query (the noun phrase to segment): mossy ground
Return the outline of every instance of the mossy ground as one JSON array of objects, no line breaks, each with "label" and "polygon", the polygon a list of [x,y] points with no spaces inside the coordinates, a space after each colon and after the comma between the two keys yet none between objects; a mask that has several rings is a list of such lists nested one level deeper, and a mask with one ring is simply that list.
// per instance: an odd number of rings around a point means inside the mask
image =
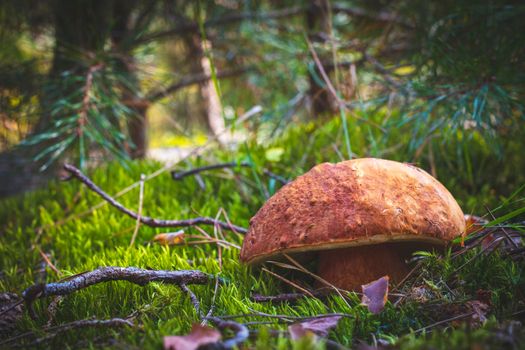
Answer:
[{"label": "mossy ground", "polygon": [[[0,202],[0,292],[19,292],[36,282],[50,282],[101,266],[133,266],[150,269],[196,269],[222,276],[227,282],[217,290],[214,315],[233,315],[258,311],[271,314],[304,316],[335,312],[352,314],[355,318],[344,318],[329,337],[348,347],[360,341],[371,342],[382,340],[397,344],[402,348],[450,348],[499,347],[502,343],[493,335],[509,320],[521,317],[512,315],[524,308],[525,269],[522,263],[503,257],[498,253],[477,255],[476,249],[457,258],[428,256],[423,268],[423,283],[433,291],[431,300],[425,303],[411,301],[396,307],[389,303],[380,315],[371,315],[354,294],[346,301],[334,296],[327,300],[303,299],[296,303],[266,304],[253,302],[250,298],[251,292],[272,295],[292,290],[289,286],[261,270],[248,268],[239,263],[237,248],[222,248],[222,270],[219,263],[217,246],[213,244],[162,246],[151,241],[156,234],[175,230],[141,227],[135,245],[129,248],[135,221],[106,204],[86,215],[80,215],[99,203],[100,199],[78,181],[53,182],[47,188]],[[265,200],[265,192],[273,193],[280,185],[262,174],[263,166],[285,177],[294,178],[318,162],[340,160],[335,148],[343,143],[338,121],[294,127],[277,141],[265,146],[248,143],[233,154],[222,151],[207,152],[205,157],[190,160],[194,166],[223,161],[250,160],[255,167],[202,173],[206,188],[202,189],[192,176],[176,183],[167,172],[146,182],[143,204],[145,215],[158,218],[175,219],[218,215],[222,208],[232,222],[247,227],[249,219]],[[60,303],[53,322],[58,324],[91,317],[102,319],[127,316],[138,310],[138,328],[102,329],[78,329],[67,332],[45,344],[51,348],[101,347],[155,349],[161,348],[163,335],[186,334],[199,319],[189,298],[175,286],[153,283],[143,287],[124,282],[110,282],[88,288],[65,297]],[[498,161],[487,161],[484,148],[476,144],[482,142],[474,138],[469,141],[479,150],[468,167],[460,167],[460,159],[435,156],[433,161],[439,177],[458,198],[465,212],[485,213],[484,205],[494,208],[508,196],[521,175],[507,168],[499,170],[498,180],[507,179],[503,187],[497,187],[490,167],[498,167]],[[466,323],[449,323],[432,329],[429,337],[413,331],[451,316],[448,306],[475,299],[479,290],[490,291],[489,321],[479,329],[470,329]],[[93,180],[112,195],[139,180],[141,174],[151,174],[162,166],[156,163],[140,162],[127,165],[111,164],[89,172]],[[268,328],[286,330],[286,325],[275,323],[250,327],[261,331],[248,345],[261,349],[294,347],[304,349],[323,346],[302,342],[292,343],[284,336],[269,336]],[[37,331],[48,321],[47,308],[51,299],[36,302],[37,319],[31,320],[26,314],[16,326],[19,331]],[[354,128],[353,142],[354,152],[404,161],[409,160],[401,151],[386,153],[367,149],[368,137],[360,138],[360,128]],[[191,287],[207,313],[214,297],[214,285]],[[136,188],[118,198],[124,205],[137,210],[139,193]],[[46,266],[45,281],[40,281],[42,258],[39,250],[49,255],[51,262],[62,272],[61,276]],[[495,213],[501,216],[521,203],[516,198]],[[242,244],[242,236],[223,231],[228,240],[237,245]],[[444,155],[453,154],[454,144],[436,144]],[[398,137],[381,145],[385,149],[403,141]],[[272,321],[258,316],[245,321]],[[421,158],[422,166],[428,165],[428,159]],[[187,229],[186,233],[199,233],[194,229]],[[202,227],[213,235],[213,228]],[[476,171],[487,171],[481,177]],[[481,181],[488,181],[482,186],[476,186]]]}]

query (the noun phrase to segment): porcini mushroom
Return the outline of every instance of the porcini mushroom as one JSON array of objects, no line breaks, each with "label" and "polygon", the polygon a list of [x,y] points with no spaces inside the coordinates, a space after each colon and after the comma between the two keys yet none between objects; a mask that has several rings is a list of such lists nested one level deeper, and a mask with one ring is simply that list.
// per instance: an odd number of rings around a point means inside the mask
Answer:
[{"label": "porcini mushroom", "polygon": [[461,209],[449,191],[439,182],[425,171],[410,164],[374,158],[362,158],[333,164],[325,163],[316,166],[306,173],[282,188],[266,202],[252,219],[240,253],[240,260],[251,265],[280,257],[284,253],[298,256],[307,252],[315,252],[318,259],[318,275],[338,287],[349,290],[359,290],[360,286],[387,274],[394,282],[399,281],[408,273],[408,267],[405,260],[415,251],[444,246],[453,239],[465,233],[465,220]]}]

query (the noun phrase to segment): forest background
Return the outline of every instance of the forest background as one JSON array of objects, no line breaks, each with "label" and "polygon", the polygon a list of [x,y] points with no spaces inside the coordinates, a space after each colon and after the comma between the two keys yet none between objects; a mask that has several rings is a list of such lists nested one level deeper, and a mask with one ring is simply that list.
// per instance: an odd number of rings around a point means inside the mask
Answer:
[{"label": "forest background", "polygon": [[[318,163],[365,157],[378,157],[417,164],[447,185],[466,213],[480,215],[499,228],[503,222],[521,235],[524,208],[525,160],[524,102],[525,98],[525,5],[519,1],[380,1],[234,1],[21,0],[0,2],[0,196],[9,197],[1,202],[1,289],[17,293],[39,279],[35,267],[45,258],[52,263],[42,281],[55,281],[65,271],[70,274],[110,264],[184,268],[189,260],[213,258],[205,270],[217,270],[215,247],[146,248],[160,229],[139,228],[136,251],[127,249],[134,224],[107,207],[95,210],[96,198],[79,184],[56,182],[63,175],[62,164],[67,161],[91,175],[102,188],[136,211],[140,190],[145,188],[142,203],[149,216],[181,219],[199,214],[213,216],[226,213],[234,223],[247,227],[249,218],[286,180],[295,178]],[[489,264],[507,271],[503,282],[500,271],[487,277],[484,289],[513,292],[504,298],[495,291],[493,315],[499,326],[522,308],[523,264],[489,256],[473,267],[468,281]],[[410,314],[400,328],[377,327],[375,318],[364,326],[352,324],[354,334],[334,336],[344,346],[378,337],[394,343],[417,325],[423,327],[430,319]],[[171,320],[157,309],[165,300],[159,298],[152,310],[145,311],[146,345],[155,346],[162,335],[186,332],[194,315]],[[170,289],[120,291],[118,282],[111,298],[129,300],[122,311],[107,307],[98,316],[114,316],[147,304],[148,293],[178,294]],[[94,315],[96,296],[84,294],[63,306],[58,322]],[[224,266],[247,290],[223,292],[235,300],[246,299],[251,280],[245,267],[238,266],[236,250],[223,256],[232,260]],[[168,172],[224,162],[235,164],[228,169],[175,182]],[[139,346],[145,339],[125,332],[109,338]],[[462,290],[453,298],[437,287],[448,302],[460,295],[473,297],[475,290]],[[276,292],[280,287],[271,279],[258,289]],[[24,316],[24,328],[37,330],[41,324]],[[239,306],[223,305],[228,313],[248,311]],[[201,290],[200,298],[210,300],[212,291]],[[443,267],[454,271],[466,259]],[[309,305],[311,314],[323,307]],[[234,236],[232,242],[239,245],[243,238]],[[282,312],[298,311],[287,305]],[[78,215],[88,210],[88,219]],[[74,336],[64,339],[74,345]]]}]

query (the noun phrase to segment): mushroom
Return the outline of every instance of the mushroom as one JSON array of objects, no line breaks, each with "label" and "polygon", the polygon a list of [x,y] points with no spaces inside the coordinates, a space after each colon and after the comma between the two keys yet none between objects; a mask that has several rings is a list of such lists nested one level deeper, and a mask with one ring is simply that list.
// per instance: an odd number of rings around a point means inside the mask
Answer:
[{"label": "mushroom", "polygon": [[415,250],[426,250],[443,247],[453,239],[465,234],[465,220],[461,209],[449,191],[439,182],[425,171],[410,164],[374,158],[364,158],[335,163],[321,163],[282,188],[264,204],[252,219],[240,253],[241,261],[252,265],[281,258],[285,254],[315,256],[319,259],[317,275],[336,286],[348,290],[358,290],[361,285],[388,274],[393,282],[399,282],[409,271],[406,260]]}]

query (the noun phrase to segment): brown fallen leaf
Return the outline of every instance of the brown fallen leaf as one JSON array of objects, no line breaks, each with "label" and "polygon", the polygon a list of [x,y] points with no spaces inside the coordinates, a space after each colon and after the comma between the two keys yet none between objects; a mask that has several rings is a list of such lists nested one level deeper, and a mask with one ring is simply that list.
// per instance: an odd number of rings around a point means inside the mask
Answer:
[{"label": "brown fallen leaf", "polygon": [[164,350],[195,350],[204,345],[218,342],[221,338],[221,333],[216,329],[198,324],[194,324],[191,331],[188,335],[182,336],[164,336]]},{"label": "brown fallen leaf", "polygon": [[167,245],[176,245],[185,243],[184,236],[184,230],[180,230],[172,233],[166,233],[158,234],[154,236],[153,241],[160,243],[158,244]]},{"label": "brown fallen leaf", "polygon": [[374,314],[378,314],[383,310],[388,298],[389,282],[389,276],[384,276],[379,279],[362,286],[362,290],[363,294],[361,304],[367,306],[369,311]]},{"label": "brown fallen leaf", "polygon": [[288,330],[292,339],[296,340],[306,336],[317,336],[326,337],[330,329],[335,328],[342,316],[330,316],[328,317],[316,318],[302,322],[293,324],[288,327]]},{"label": "brown fallen leaf", "polygon": [[489,290],[482,289],[478,289],[476,292],[476,299],[490,307],[492,306],[492,302],[493,292]]},{"label": "brown fallen leaf", "polygon": [[487,224],[488,222],[487,220],[482,218],[478,216],[466,214],[464,216],[466,225],[465,234],[468,235],[481,231],[483,229],[483,225]]},{"label": "brown fallen leaf", "polygon": [[467,301],[466,304],[467,309],[474,313],[471,317],[470,322],[471,326],[478,327],[482,325],[487,319],[487,317],[486,316],[490,308],[488,305],[478,300],[475,300],[471,301]]}]

